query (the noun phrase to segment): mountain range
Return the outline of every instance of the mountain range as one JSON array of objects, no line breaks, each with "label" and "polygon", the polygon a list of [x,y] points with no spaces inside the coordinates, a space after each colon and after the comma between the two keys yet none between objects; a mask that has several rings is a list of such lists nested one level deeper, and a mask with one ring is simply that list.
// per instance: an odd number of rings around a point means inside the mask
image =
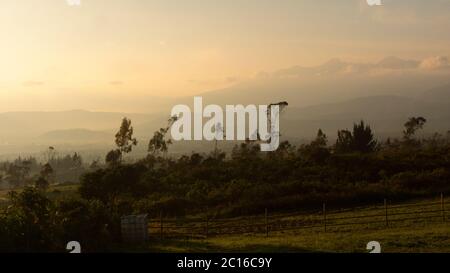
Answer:
[{"label": "mountain range", "polygon": [[[315,67],[307,67],[295,66],[270,73],[262,73],[249,80],[224,89],[201,93],[205,104],[268,104],[273,102],[288,101],[290,106],[282,113],[281,130],[285,137],[299,139],[311,139],[320,127],[333,139],[338,129],[350,128],[355,121],[364,120],[372,126],[377,136],[382,137],[390,135],[397,136],[401,133],[404,122],[411,116],[425,116],[428,120],[426,132],[447,132],[450,128],[450,95],[449,72],[446,68],[430,71],[422,69],[423,61],[405,60],[394,57],[388,57],[375,64],[362,64],[347,62],[335,59]],[[154,131],[166,124],[172,106],[176,104],[192,105],[193,97],[182,97],[175,99],[168,99],[158,105],[159,112],[143,113],[97,112],[82,110],[75,110],[55,112],[12,112],[0,113],[0,154],[19,154],[32,150],[29,145],[36,145],[35,151],[49,145],[70,146],[72,150],[78,147],[96,145],[105,149],[113,146],[113,139],[123,117],[132,119],[136,137],[146,143]]]}]

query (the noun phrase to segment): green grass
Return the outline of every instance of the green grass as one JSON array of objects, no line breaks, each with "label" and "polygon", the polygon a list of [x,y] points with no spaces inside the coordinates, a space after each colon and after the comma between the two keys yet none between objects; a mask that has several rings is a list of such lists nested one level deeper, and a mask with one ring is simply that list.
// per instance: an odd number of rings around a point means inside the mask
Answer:
[{"label": "green grass", "polygon": [[[182,237],[159,239],[157,226],[150,228],[152,239],[149,245],[140,250],[155,252],[266,252],[274,253],[283,252],[355,252],[364,253],[368,242],[377,241],[381,244],[383,252],[450,252],[450,221],[449,217],[450,206],[446,205],[447,222],[443,222],[440,203],[440,199],[418,200],[404,204],[388,204],[389,226],[386,228],[384,205],[362,207],[337,211],[330,211],[327,216],[329,225],[326,231],[323,226],[323,215],[319,213],[304,215],[292,215],[280,214],[271,216],[269,222],[273,223],[276,228],[286,230],[271,232],[267,239],[263,230],[258,233],[242,229],[242,234],[234,235],[223,235],[211,236],[207,239],[196,237]],[[249,223],[260,223],[264,221],[263,217],[250,220],[243,217],[232,219],[231,225],[245,225]],[[309,223],[317,227],[304,229],[298,229],[298,227]],[[433,216],[433,218],[419,218],[425,216]],[[450,204],[450,200],[445,200],[446,204]],[[214,227],[214,221],[209,226]],[[203,224],[196,223],[197,227]],[[418,214],[407,214],[413,212]],[[338,225],[332,227],[333,223]]]},{"label": "green grass", "polygon": [[[196,237],[181,237],[159,239],[159,230],[157,226],[150,228],[151,238],[149,243],[140,247],[130,247],[120,248],[129,251],[164,252],[195,252],[199,253],[212,252],[230,253],[237,252],[256,253],[261,252],[280,253],[329,252],[354,252],[365,253],[367,243],[371,241],[379,241],[382,247],[382,252],[450,252],[450,199],[445,200],[445,209],[447,217],[447,222],[443,222],[440,212],[440,202],[438,198],[410,201],[406,204],[400,204],[388,203],[389,221],[389,227],[385,226],[384,206],[382,204],[349,209],[333,210],[327,212],[327,232],[323,227],[323,216],[318,208],[317,212],[305,215],[280,214],[269,214],[269,222],[274,224],[275,228],[293,228],[292,230],[276,231],[271,231],[267,239],[264,232],[261,228],[258,232],[237,229],[238,235],[223,235],[211,236],[207,239]],[[53,199],[63,199],[76,195],[77,185],[54,185],[49,188],[47,195]],[[226,220],[224,230],[229,231],[232,226],[264,223],[264,216],[257,217],[240,217]],[[421,212],[420,216],[437,216],[429,219],[421,219],[403,213]],[[8,191],[0,191],[0,203],[6,203]],[[305,229],[296,228],[309,223],[318,227]],[[176,225],[184,226],[183,219],[179,219]],[[202,227],[204,223],[200,222],[190,226]],[[213,232],[215,223],[211,219],[210,227]],[[338,224],[351,223],[348,225],[329,226],[333,223]],[[403,222],[394,220],[408,218]],[[354,217],[350,219],[340,219],[340,218]],[[438,211],[432,213],[426,211]],[[366,222],[378,222],[366,224]]]},{"label": "green grass", "polygon": [[263,235],[220,236],[207,239],[152,239],[147,249],[140,249],[152,252],[224,252],[228,253],[241,252],[297,253],[312,252],[357,252],[361,253],[368,252],[365,247],[369,241],[379,241],[382,247],[382,252],[411,252],[415,253],[430,252],[450,252],[450,223],[429,223],[416,226],[395,227],[383,229],[359,229],[343,231],[339,230],[323,231],[314,230],[304,231],[294,231],[272,234],[267,238]]}]

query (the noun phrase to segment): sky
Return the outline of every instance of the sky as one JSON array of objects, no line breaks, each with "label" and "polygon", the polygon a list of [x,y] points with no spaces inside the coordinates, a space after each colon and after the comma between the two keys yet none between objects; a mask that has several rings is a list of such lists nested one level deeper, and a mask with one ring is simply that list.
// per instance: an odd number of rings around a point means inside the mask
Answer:
[{"label": "sky", "polygon": [[351,62],[376,62],[387,56],[421,60],[439,60],[437,56],[450,56],[450,0],[382,0],[382,6],[369,6],[365,0],[141,0],[81,0],[81,6],[70,6],[66,0],[1,0],[0,8],[0,111],[66,110],[76,108],[107,111],[119,109],[108,104],[110,100],[132,97],[149,100],[153,97],[172,97],[189,96],[238,84],[254,77],[264,71],[271,72],[298,65],[315,66],[336,57]]}]

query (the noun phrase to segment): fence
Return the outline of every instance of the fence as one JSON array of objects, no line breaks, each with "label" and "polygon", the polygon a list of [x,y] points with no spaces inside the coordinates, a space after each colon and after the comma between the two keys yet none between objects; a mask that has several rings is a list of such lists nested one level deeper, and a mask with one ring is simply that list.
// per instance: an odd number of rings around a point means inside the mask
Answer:
[{"label": "fence", "polygon": [[450,200],[445,200],[443,193],[437,202],[423,202],[395,205],[384,199],[383,205],[363,208],[354,208],[328,211],[325,202],[320,210],[309,212],[298,212],[270,215],[267,208],[263,215],[224,219],[215,219],[206,213],[204,218],[180,219],[163,218],[162,211],[158,219],[149,220],[149,236],[164,238],[169,237],[192,237],[207,238],[211,236],[247,234],[264,234],[268,237],[271,233],[307,229],[318,229],[326,232],[332,229],[357,226],[366,226],[370,228],[385,228],[402,223],[415,224],[427,222],[448,222],[450,210],[447,206]]}]

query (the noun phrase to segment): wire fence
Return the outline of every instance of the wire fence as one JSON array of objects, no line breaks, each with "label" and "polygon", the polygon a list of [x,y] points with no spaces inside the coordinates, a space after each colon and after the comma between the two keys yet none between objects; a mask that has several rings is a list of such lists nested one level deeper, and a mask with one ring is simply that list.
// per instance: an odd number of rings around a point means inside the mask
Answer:
[{"label": "wire fence", "polygon": [[207,238],[213,236],[253,234],[264,234],[268,237],[272,234],[287,231],[314,229],[325,231],[353,228],[357,226],[365,226],[369,228],[387,228],[401,223],[411,225],[432,222],[447,222],[450,217],[450,207],[447,207],[450,201],[445,199],[442,193],[438,202],[422,202],[394,205],[385,199],[383,204],[378,206],[350,208],[338,210],[327,210],[327,206],[324,202],[320,210],[307,212],[302,211],[290,213],[270,215],[268,209],[261,215],[221,219],[214,218],[205,213],[205,217],[186,219],[164,218],[162,211],[159,218],[149,220],[149,235],[153,237],[167,238],[176,237]]}]

